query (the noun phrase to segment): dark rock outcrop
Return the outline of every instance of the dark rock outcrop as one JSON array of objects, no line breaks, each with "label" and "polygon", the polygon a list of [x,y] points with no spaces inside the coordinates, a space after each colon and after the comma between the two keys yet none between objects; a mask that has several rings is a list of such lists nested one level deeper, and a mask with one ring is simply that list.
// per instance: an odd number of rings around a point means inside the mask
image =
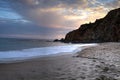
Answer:
[{"label": "dark rock outcrop", "polygon": [[81,27],[79,29],[75,30],[72,31],[67,34],[64,41],[67,42],[77,42],[75,43],[80,42],[120,42],[120,8],[116,9],[115,9],[109,12],[104,18],[97,20],[93,23],[85,24],[81,25]]},{"label": "dark rock outcrop", "polygon": [[62,38],[59,40],[60,39],[56,39],[52,42],[64,42],[64,40],[66,39]]}]

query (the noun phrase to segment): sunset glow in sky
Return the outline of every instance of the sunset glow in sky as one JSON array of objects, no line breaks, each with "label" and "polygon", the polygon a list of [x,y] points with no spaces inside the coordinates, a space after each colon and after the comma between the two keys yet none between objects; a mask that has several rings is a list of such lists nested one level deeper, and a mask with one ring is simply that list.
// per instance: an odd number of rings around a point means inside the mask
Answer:
[{"label": "sunset glow in sky", "polygon": [[0,0],[0,37],[6,37],[25,38],[31,38],[50,39],[61,38],[65,36],[65,34],[72,30],[79,28],[80,25],[83,24],[91,22],[93,22],[97,19],[104,17],[107,13],[108,12],[113,9],[118,8],[120,7],[120,0]]}]

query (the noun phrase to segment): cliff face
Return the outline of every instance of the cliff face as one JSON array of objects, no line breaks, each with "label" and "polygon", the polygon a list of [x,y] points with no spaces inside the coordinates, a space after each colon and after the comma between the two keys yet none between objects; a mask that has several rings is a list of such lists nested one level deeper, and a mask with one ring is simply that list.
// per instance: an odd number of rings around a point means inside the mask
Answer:
[{"label": "cliff face", "polygon": [[75,30],[72,31],[67,34],[65,38],[65,42],[120,42],[120,8],[113,10],[108,13],[104,18],[97,20],[93,23],[85,24],[81,25],[81,27],[79,29]]}]

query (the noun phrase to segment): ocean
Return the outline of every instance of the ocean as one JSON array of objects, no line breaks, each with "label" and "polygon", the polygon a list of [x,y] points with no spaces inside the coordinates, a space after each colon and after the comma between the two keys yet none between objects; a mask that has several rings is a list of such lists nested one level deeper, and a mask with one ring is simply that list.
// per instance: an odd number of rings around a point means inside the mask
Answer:
[{"label": "ocean", "polygon": [[50,40],[46,40],[30,39],[21,39],[5,38],[0,38],[0,63],[9,62],[7,61],[12,61],[23,60],[28,59],[45,56],[57,54],[68,53],[76,53],[76,52],[81,50],[82,48],[80,47],[85,46],[93,46],[97,44],[72,44],[68,43],[54,42]]}]

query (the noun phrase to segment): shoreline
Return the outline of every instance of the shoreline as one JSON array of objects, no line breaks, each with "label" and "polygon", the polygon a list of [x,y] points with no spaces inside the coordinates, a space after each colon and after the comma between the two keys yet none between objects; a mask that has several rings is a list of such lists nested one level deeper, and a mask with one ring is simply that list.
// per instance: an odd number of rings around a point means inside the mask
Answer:
[{"label": "shoreline", "polygon": [[[120,43],[103,43],[98,46],[87,48],[81,51],[82,52],[78,52],[75,54],[71,54],[61,55],[57,56],[45,57],[34,59],[28,61],[20,62],[21,63],[0,64],[0,79],[3,80],[97,80],[101,79],[110,80],[119,80],[120,78],[120,62],[116,62],[115,60],[112,61],[103,59],[105,57],[103,56],[99,56],[101,57],[95,56],[92,54],[106,55],[106,53],[109,53],[108,56],[109,54],[114,53],[118,53],[119,56],[120,54]],[[118,58],[115,54],[114,59],[118,60],[116,59]],[[101,54],[99,53],[104,53],[105,51],[105,54]],[[109,58],[109,59],[113,59],[114,58]],[[77,55],[80,54],[79,56]],[[112,52],[110,53],[108,52]]]},{"label": "shoreline", "polygon": [[[9,51],[7,55],[7,50],[4,54],[4,51],[1,55],[3,56],[3,54],[5,58],[0,57],[0,63],[7,63],[5,64],[10,63],[14,63],[27,61],[35,59],[38,59],[44,57],[42,58],[46,57],[44,58],[49,57],[58,56],[62,55],[71,54],[76,54],[74,53],[79,52],[84,49],[89,47],[96,46],[99,44],[91,43],[93,44],[76,44],[68,45],[64,47],[66,49],[63,49],[63,52],[58,51],[60,52],[59,53],[43,55],[39,55],[39,53],[40,52],[35,52],[35,49],[34,51],[35,55],[36,56],[32,56],[34,55],[33,52],[31,57],[30,55],[29,57],[28,53],[29,54],[31,55],[32,54],[28,52],[31,52],[28,50],[33,50],[31,49],[25,49],[21,51],[12,51],[11,52],[10,54]],[[12,54],[12,52],[13,52],[13,56],[8,57],[8,56]],[[67,50],[67,48],[69,49],[70,48],[72,49],[68,50],[68,53],[66,50]],[[57,47],[62,47],[60,46],[59,46]],[[48,47],[47,47],[45,48],[50,48]],[[71,51],[73,52],[69,52],[69,51]],[[36,49],[40,49],[38,48],[37,48]],[[54,49],[55,50],[58,48]],[[24,55],[23,52],[25,53]],[[71,48],[73,47],[73,49]],[[36,48],[32,48],[34,49]],[[49,49],[48,51],[50,51]],[[18,53],[18,57],[17,55]],[[19,55],[20,53],[20,57]],[[6,55],[7,57],[5,57]],[[22,53],[22,56],[21,54]],[[26,54],[27,53],[27,56]],[[37,56],[36,54],[37,53]],[[26,55],[26,58],[25,56]]]},{"label": "shoreline", "polygon": [[[52,54],[43,56],[33,57],[27,58],[23,59],[25,58],[18,60],[14,59],[12,60],[11,58],[6,60],[5,62],[5,60],[1,61],[0,60],[0,64],[12,64],[16,63],[14,64],[21,63],[37,60],[42,59],[52,58],[53,56],[53,58],[56,57],[67,55],[75,55],[71,52],[72,53],[66,53],[62,52],[64,53]],[[10,61],[9,62],[9,60],[10,60]]]}]

